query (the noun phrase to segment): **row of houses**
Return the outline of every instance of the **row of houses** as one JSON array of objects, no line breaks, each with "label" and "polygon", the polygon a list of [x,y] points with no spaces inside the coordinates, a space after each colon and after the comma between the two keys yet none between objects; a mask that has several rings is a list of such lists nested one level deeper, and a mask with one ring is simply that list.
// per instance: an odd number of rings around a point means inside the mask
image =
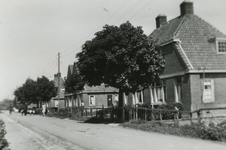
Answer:
[{"label": "row of houses", "polygon": [[[165,68],[160,76],[160,81],[155,83],[143,91],[134,94],[124,95],[125,104],[132,105],[149,102],[152,105],[158,105],[164,103],[171,103],[178,102],[182,103],[186,111],[194,111],[204,107],[209,108],[226,107],[226,93],[225,89],[226,85],[226,36],[221,32],[205,21],[196,15],[194,14],[193,3],[185,1],[180,5],[180,15],[177,17],[168,21],[166,15],[160,15],[156,17],[156,29],[148,36],[158,41],[163,51],[166,62]],[[71,93],[66,93],[62,90],[62,99],[64,92],[64,101],[63,98],[60,107],[83,106],[87,108],[98,107],[111,107],[118,99],[118,89],[111,87],[106,87],[103,85],[92,87],[85,85],[84,90],[75,95]],[[77,72],[77,67],[75,62],[74,64],[69,66],[67,77]],[[52,102],[57,99],[58,98],[53,98]]]}]

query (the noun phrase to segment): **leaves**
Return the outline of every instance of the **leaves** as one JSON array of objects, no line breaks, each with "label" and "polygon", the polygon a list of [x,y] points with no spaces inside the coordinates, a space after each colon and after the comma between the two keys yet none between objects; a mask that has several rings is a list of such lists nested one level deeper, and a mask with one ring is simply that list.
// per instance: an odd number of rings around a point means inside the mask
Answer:
[{"label": "leaves", "polygon": [[65,81],[65,88],[66,92],[70,93],[74,93],[74,94],[78,92],[83,90],[84,88],[85,82],[83,82],[82,77],[77,74],[73,73],[75,74],[70,75],[72,76],[68,76],[68,77]]},{"label": "leaves", "polygon": [[92,40],[86,42],[82,47],[82,51],[75,56],[78,58],[78,65],[82,79],[92,86],[99,85],[102,83],[118,88],[120,88],[128,92],[133,92],[142,90],[148,87],[159,75],[162,69],[164,68],[165,62],[162,52],[159,46],[153,40],[149,38],[144,34],[141,27],[135,27],[131,25],[128,21],[119,27],[115,26],[105,25],[102,31],[97,32]]},{"label": "leaves", "polygon": [[41,101],[46,102],[44,101],[49,101],[51,98],[52,97],[56,96],[56,92],[57,93],[55,88],[54,83],[44,76],[41,77],[43,78],[37,78],[37,81],[35,81],[31,79],[28,78],[24,84],[20,87],[18,88],[14,91],[14,95],[16,96],[18,101],[25,102],[29,102],[27,103],[33,102],[37,102]]}]

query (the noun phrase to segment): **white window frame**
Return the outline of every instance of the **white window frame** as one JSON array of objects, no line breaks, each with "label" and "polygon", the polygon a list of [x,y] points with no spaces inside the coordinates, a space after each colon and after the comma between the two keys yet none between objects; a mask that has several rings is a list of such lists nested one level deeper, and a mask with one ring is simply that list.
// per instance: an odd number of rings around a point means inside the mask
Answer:
[{"label": "white window frame", "polygon": [[166,97],[166,87],[165,82],[164,80],[160,80],[161,85],[156,85],[156,82],[154,82],[154,84],[150,86],[149,87],[150,92],[151,104],[158,103],[160,102],[159,94],[161,95],[162,99],[162,103],[165,103]]},{"label": "white window frame", "polygon": [[[218,54],[226,54],[226,40],[222,41],[224,40],[219,40],[221,41],[217,41],[217,46]],[[225,52],[220,52],[219,49],[219,42],[223,42],[225,45]]]},{"label": "white window frame", "polygon": [[[204,79],[203,88],[203,102],[206,103],[211,103],[215,102],[215,98],[214,87],[214,79],[209,78],[205,78],[207,79]],[[206,89],[206,86],[211,86],[211,91],[210,89],[211,93],[211,98],[209,99],[206,98],[207,96],[206,92],[208,92],[204,89]],[[209,81],[210,84],[208,84]]]},{"label": "white window frame", "polygon": [[[182,101],[182,78],[180,77],[176,77],[175,79],[174,77],[174,90],[175,98],[175,102],[181,102]],[[180,78],[181,82],[180,84],[179,82],[178,84],[177,79]]]},{"label": "white window frame", "polygon": [[[89,106],[95,106],[95,99],[95,95],[89,95]],[[91,102],[91,97],[93,97],[94,99],[92,105]]]},{"label": "white window frame", "polygon": [[214,39],[210,39],[209,41],[213,50],[217,52],[217,54],[226,54],[226,50],[225,52],[219,52],[219,42],[226,42],[226,38],[212,38]]},{"label": "white window frame", "polygon": [[119,95],[115,94],[115,101],[118,101],[118,96]]}]

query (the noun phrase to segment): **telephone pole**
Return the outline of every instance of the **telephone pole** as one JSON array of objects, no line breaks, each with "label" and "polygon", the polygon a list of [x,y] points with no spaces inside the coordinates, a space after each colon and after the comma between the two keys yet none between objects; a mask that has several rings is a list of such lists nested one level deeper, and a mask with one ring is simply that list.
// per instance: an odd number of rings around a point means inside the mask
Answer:
[{"label": "telephone pole", "polygon": [[60,109],[60,53],[58,53],[58,113]]}]

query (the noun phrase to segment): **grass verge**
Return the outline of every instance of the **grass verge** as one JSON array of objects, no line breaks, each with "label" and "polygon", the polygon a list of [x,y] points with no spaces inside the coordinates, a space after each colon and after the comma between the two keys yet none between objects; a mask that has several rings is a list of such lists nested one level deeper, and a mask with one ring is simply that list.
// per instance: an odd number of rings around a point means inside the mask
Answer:
[{"label": "grass verge", "polygon": [[226,121],[216,124],[217,123],[212,123],[212,122],[207,124],[201,123],[203,124],[196,124],[186,125],[180,126],[178,127],[173,124],[169,124],[157,121],[152,121],[134,120],[130,120],[132,121],[121,124],[122,127],[126,127],[141,130],[151,132],[156,132],[166,134],[170,134],[179,136],[197,138],[210,140],[217,141],[221,141],[226,142]]}]

